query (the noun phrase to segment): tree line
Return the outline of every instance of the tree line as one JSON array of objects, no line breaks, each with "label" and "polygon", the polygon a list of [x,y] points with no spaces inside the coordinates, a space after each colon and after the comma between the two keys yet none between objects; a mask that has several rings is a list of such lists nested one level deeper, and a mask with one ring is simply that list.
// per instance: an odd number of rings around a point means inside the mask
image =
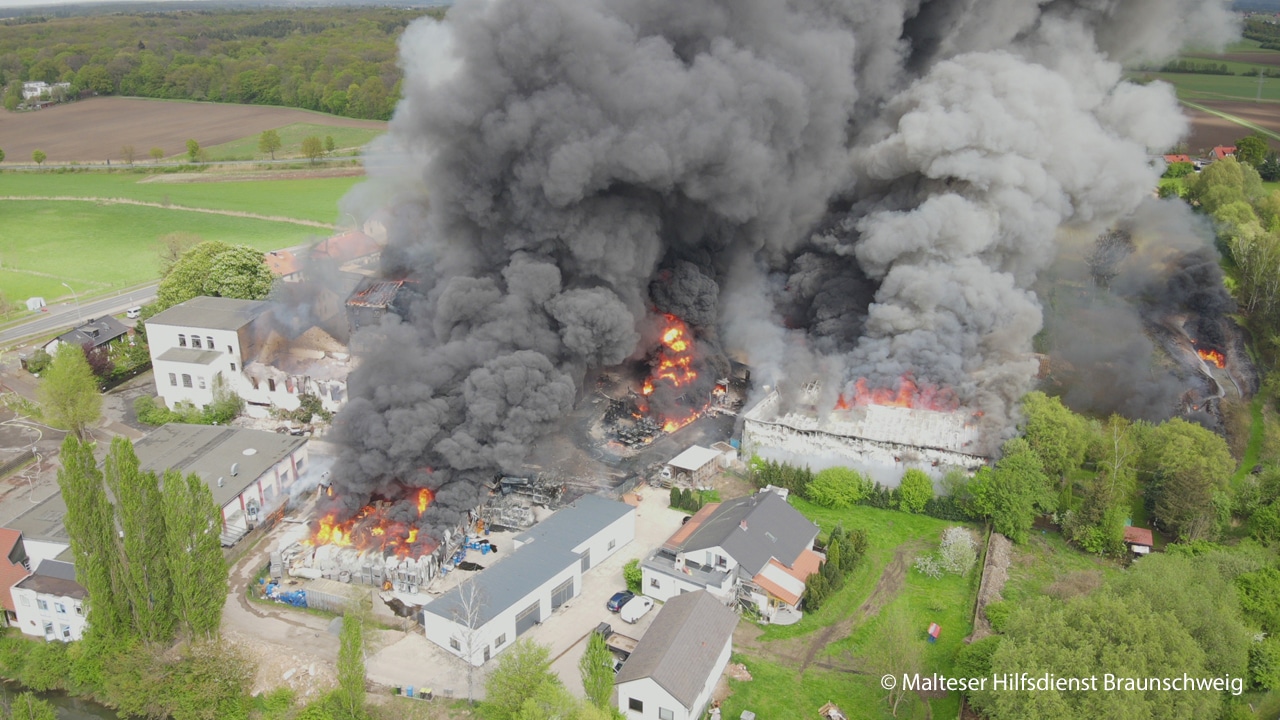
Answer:
[{"label": "tree line", "polygon": [[22,81],[70,82],[72,97],[97,94],[289,106],[360,118],[388,120],[399,98],[402,73],[397,64],[397,40],[409,22],[424,15],[443,17],[443,9],[353,8],[309,8],[304,21],[295,12],[282,9],[242,10],[198,10],[40,19],[0,24],[0,85],[8,86],[4,105],[12,111],[21,101]]}]

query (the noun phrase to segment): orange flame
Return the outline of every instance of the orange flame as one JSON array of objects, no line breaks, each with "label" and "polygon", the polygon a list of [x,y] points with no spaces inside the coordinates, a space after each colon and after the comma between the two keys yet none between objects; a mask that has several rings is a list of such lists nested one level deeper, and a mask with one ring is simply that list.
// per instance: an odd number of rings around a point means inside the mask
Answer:
[{"label": "orange flame", "polygon": [[[674,315],[665,314],[666,328],[661,336],[657,362],[650,377],[645,380],[641,389],[641,394],[646,397],[654,394],[656,382],[670,388],[679,388],[687,386],[697,379],[698,374],[694,367],[693,348],[687,325]],[[699,411],[691,411],[688,416],[681,418],[664,418],[662,427],[665,432],[673,432],[693,422],[698,417]]]},{"label": "orange flame", "polygon": [[893,407],[923,409],[946,412],[955,410],[959,403],[953,392],[948,389],[930,385],[918,385],[909,374],[904,374],[898,380],[896,389],[887,387],[870,387],[866,377],[855,380],[852,400],[845,394],[841,394],[836,403],[836,410],[847,410],[854,406],[879,405]]},{"label": "orange flame", "polygon": [[[331,511],[318,520],[310,538],[304,543],[313,546],[331,545],[354,548],[361,551],[379,550],[385,554],[392,553],[400,557],[406,557],[424,554],[434,548],[434,544],[427,548],[427,542],[419,543],[420,530],[409,523],[390,520],[387,516],[387,505],[371,505],[362,508],[349,519],[339,522],[336,517],[336,511]],[[431,503],[433,495],[429,489],[421,488],[416,493],[415,498],[418,518],[422,516]]]},{"label": "orange flame", "polygon": [[1215,350],[1209,349],[1201,349],[1197,348],[1197,353],[1200,358],[1205,361],[1212,364],[1220,369],[1225,369],[1225,356],[1221,353]]}]

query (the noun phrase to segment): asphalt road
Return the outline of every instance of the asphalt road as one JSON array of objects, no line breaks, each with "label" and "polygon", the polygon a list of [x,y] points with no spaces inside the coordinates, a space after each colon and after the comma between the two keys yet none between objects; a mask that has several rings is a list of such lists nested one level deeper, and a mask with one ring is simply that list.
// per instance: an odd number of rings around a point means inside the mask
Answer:
[{"label": "asphalt road", "polygon": [[9,346],[26,337],[49,334],[59,330],[70,330],[82,321],[104,315],[121,313],[132,307],[146,304],[154,300],[158,282],[107,296],[81,302],[69,302],[45,307],[47,311],[13,327],[0,331],[0,347]]}]

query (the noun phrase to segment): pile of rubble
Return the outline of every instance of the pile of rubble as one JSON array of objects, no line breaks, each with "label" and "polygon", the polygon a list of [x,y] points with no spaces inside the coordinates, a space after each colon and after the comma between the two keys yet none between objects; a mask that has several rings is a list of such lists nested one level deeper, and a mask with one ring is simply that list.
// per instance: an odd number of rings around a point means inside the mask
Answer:
[{"label": "pile of rubble", "polygon": [[416,594],[420,588],[424,587],[441,571],[433,554],[416,558],[391,555],[382,557],[375,553],[363,552],[351,547],[328,545],[312,546],[294,542],[272,554],[272,573],[275,578],[278,567],[282,573],[287,567],[289,576],[308,579],[324,578],[346,583],[355,583],[403,593]]}]

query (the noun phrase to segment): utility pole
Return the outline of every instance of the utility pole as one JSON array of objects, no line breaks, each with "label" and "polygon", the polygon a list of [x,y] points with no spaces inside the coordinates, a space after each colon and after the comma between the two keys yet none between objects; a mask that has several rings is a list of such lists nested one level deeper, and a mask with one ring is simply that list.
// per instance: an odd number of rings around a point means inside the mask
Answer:
[{"label": "utility pole", "polygon": [[1262,96],[1263,83],[1264,79],[1263,68],[1259,67],[1258,70],[1258,85],[1257,94],[1255,102],[1261,102]]},{"label": "utility pole", "polygon": [[83,318],[82,319],[81,307],[78,301],[78,296],[74,290],[71,286],[64,282],[60,283],[65,287],[72,292],[76,304],[77,310],[77,316],[78,322],[82,322]]}]

